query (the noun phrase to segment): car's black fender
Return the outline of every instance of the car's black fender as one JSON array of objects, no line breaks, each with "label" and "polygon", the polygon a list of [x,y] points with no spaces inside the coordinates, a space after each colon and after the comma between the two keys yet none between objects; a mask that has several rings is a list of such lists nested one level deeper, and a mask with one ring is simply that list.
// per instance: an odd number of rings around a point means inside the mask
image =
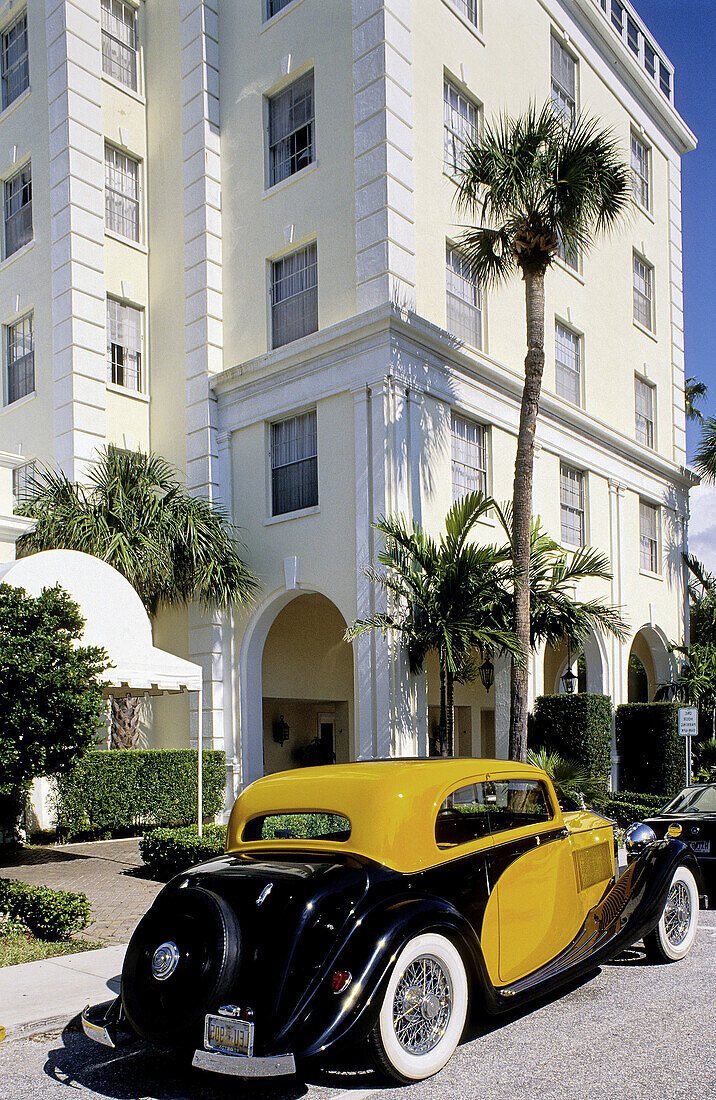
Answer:
[{"label": "car's black fender", "polygon": [[375,1023],[394,962],[401,951],[414,937],[429,931],[439,932],[454,942],[462,955],[471,988],[486,975],[480,944],[471,925],[455,907],[438,898],[427,896],[412,896],[375,907],[357,916],[354,925],[331,961],[330,972],[343,969],[351,974],[352,980],[344,991],[336,995],[331,989],[330,974],[304,998],[277,1037],[278,1049],[290,1049],[306,1057],[318,1055],[345,1043],[355,1044],[365,1038]]}]

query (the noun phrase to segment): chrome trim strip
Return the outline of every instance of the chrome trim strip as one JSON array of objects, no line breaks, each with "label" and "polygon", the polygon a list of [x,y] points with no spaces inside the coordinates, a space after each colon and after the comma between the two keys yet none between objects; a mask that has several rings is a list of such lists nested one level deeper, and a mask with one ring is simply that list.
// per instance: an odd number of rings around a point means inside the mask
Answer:
[{"label": "chrome trim strip", "polygon": [[233,1075],[241,1077],[262,1077],[295,1074],[296,1070],[294,1056],[289,1054],[266,1057],[249,1057],[238,1055],[216,1053],[197,1049],[194,1054],[192,1065],[197,1068],[213,1072]]},{"label": "chrome trim strip", "polygon": [[83,1030],[87,1037],[96,1042],[114,1049],[116,1045],[106,1028],[93,1023],[88,1019],[87,1014],[90,1010],[89,1003],[81,1013],[81,1021]]}]

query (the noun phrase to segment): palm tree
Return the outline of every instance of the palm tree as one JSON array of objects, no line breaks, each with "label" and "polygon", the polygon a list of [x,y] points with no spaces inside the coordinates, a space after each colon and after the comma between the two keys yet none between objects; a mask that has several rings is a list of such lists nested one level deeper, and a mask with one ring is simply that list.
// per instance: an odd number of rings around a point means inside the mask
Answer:
[{"label": "palm tree", "polygon": [[686,379],[684,398],[685,402],[685,408],[687,420],[692,421],[703,422],[703,414],[696,405],[706,398],[708,390],[705,383],[694,378]]},{"label": "palm tree", "polygon": [[545,746],[537,750],[528,750],[528,762],[546,772],[552,781],[562,809],[578,807],[585,809],[585,800],[591,803],[604,801],[607,791],[607,775],[592,776],[588,768],[574,759],[562,757],[558,752],[550,752]]},{"label": "palm tree", "polygon": [[694,458],[693,465],[705,480],[712,483],[716,481],[716,418],[712,417],[702,418],[702,431],[698,449]]},{"label": "palm tree", "polygon": [[494,500],[474,491],[459,499],[446,515],[445,531],[436,543],[415,521],[410,526],[403,517],[378,519],[373,526],[385,536],[385,547],[377,557],[382,569],[369,568],[366,575],[388,593],[389,611],[358,620],[345,632],[348,642],[369,629],[398,633],[406,649],[411,673],[421,672],[428,653],[437,650],[440,672],[441,700],[441,728],[444,754],[453,755],[453,717],[454,683],[474,679],[473,650],[516,652],[516,642],[509,628],[503,574],[509,560],[509,549],[475,545],[471,538],[476,522],[495,506]]},{"label": "palm tree", "polygon": [[[109,445],[88,473],[86,486],[70,482],[62,473],[46,468],[37,474],[21,513],[37,519],[36,527],[17,542],[20,556],[50,549],[70,549],[90,554],[111,564],[134,586],[150,616],[155,616],[161,607],[197,601],[204,606],[225,609],[233,603],[246,603],[257,588],[257,581],[240,556],[234,530],[225,512],[206,501],[189,495],[182,486],[173,467],[158,455],[123,451]],[[115,699],[113,703],[112,742],[115,747],[137,747],[139,710],[137,700]]]},{"label": "palm tree", "polygon": [[519,271],[525,283],[527,350],[515,466],[513,497],[513,535],[516,595],[514,624],[522,660],[513,659],[511,674],[510,758],[526,760],[528,675],[526,659],[530,636],[529,567],[534,442],[544,361],[544,279],[560,244],[571,254],[588,252],[596,237],[615,228],[632,205],[631,174],[610,131],[599,129],[597,122],[582,115],[568,128],[548,103],[538,115],[533,105],[523,118],[501,117],[466,151],[457,186],[457,207],[481,223],[462,234],[461,244],[477,279],[484,287],[497,286]]}]

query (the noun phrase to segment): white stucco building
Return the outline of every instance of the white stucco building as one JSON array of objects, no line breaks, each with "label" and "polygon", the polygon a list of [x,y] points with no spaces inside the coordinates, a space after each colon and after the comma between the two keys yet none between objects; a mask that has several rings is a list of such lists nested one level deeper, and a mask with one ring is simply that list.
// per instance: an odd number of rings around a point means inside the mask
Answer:
[{"label": "white stucco building", "polygon": [[[379,598],[362,571],[375,558],[374,518],[400,510],[436,531],[456,492],[475,484],[501,499],[510,497],[524,355],[524,303],[521,283],[481,296],[461,264],[452,172],[466,136],[499,111],[518,112],[550,98],[563,113],[584,109],[612,127],[634,172],[635,207],[626,227],[585,256],[564,256],[547,276],[547,354],[536,464],[535,511],[564,546],[595,544],[610,554],[615,579],[592,589],[621,607],[632,628],[626,644],[594,637],[585,648],[580,686],[620,701],[652,693],[670,674],[669,640],[683,638],[687,603],[682,566],[690,485],[685,446],[680,160],[696,141],[675,110],[673,67],[628,0],[11,0],[0,7],[2,82],[0,165],[5,197],[0,299],[4,332],[0,447],[79,477],[103,442],[155,450],[181,467],[193,492],[208,494],[231,511],[263,587],[257,608],[231,616],[165,613],[155,627],[155,643],[204,666],[204,742],[227,750],[232,787],[295,762],[294,751],[319,736],[339,758],[426,752],[438,702],[437,668],[411,678],[400,653],[376,636],[347,646],[342,631]],[[508,670],[498,663],[494,687],[458,687],[456,719],[459,752],[502,756],[507,744]],[[531,662],[532,695],[558,690],[568,654],[548,649]],[[175,701],[156,704],[155,743],[186,743],[186,711]],[[641,676],[629,673],[630,653],[641,662]]]}]

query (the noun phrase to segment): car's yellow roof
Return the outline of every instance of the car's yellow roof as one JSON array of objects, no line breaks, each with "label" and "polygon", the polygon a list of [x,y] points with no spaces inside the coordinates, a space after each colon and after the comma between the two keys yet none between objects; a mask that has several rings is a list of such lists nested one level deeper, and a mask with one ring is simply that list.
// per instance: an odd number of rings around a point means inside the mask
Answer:
[{"label": "car's yellow roof", "polygon": [[251,851],[276,846],[276,841],[241,842],[246,822],[259,815],[280,812],[322,811],[342,814],[351,821],[351,835],[347,842],[281,840],[281,846],[340,851],[363,855],[401,872],[415,871],[442,862],[452,854],[438,848],[435,839],[435,814],[447,795],[461,785],[509,776],[516,778],[545,777],[543,772],[530,765],[501,760],[473,759],[398,759],[294,769],[259,779],[244,790],[233,807],[227,834],[227,851]]}]

